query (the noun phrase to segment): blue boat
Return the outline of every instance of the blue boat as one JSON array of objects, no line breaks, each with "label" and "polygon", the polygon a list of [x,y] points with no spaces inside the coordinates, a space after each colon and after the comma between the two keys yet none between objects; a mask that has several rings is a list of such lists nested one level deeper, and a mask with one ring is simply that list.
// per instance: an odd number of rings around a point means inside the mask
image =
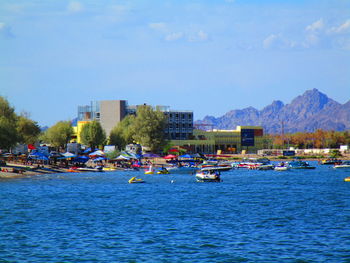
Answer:
[{"label": "blue boat", "polygon": [[313,169],[317,168],[315,166],[311,166],[308,162],[300,160],[295,160],[289,163],[289,167],[292,169]]}]

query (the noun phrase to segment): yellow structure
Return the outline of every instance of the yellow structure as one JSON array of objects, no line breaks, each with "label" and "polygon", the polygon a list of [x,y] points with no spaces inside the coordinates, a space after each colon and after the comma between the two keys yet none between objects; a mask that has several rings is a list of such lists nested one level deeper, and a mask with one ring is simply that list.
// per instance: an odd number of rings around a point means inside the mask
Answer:
[{"label": "yellow structure", "polygon": [[243,153],[241,152],[250,153],[256,153],[258,150],[263,148],[263,128],[260,126],[237,126],[236,130],[209,130],[211,131],[195,130],[193,132],[193,138],[190,140],[173,140],[170,142],[174,145],[178,145],[187,148],[188,152],[196,153],[207,153],[220,154]]},{"label": "yellow structure", "polygon": [[73,127],[74,135],[73,134],[71,142],[73,141],[77,143],[81,143],[81,140],[80,133],[82,129],[82,128],[85,124],[91,122],[89,121],[78,121],[76,126]]}]

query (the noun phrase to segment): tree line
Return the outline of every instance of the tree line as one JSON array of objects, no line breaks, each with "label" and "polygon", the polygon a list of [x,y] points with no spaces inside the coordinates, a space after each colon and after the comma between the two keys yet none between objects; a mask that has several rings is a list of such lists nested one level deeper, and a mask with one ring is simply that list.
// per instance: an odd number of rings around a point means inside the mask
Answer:
[{"label": "tree line", "polygon": [[[151,151],[160,151],[167,143],[163,133],[166,123],[166,118],[163,113],[147,105],[142,105],[137,108],[136,115],[128,115],[112,129],[111,133],[107,136],[98,121],[92,121],[84,124],[80,132],[81,143],[94,149],[103,146],[107,144],[116,145],[120,151],[129,143],[139,143],[144,146],[148,146]],[[0,96],[0,149],[9,149],[19,143],[28,144],[33,144],[38,141],[49,144],[58,149],[65,149],[66,145],[70,142],[74,132],[71,121],[60,121],[43,132],[41,132],[40,128],[36,122],[28,118],[28,114],[17,115],[14,109],[5,98]]]},{"label": "tree line", "polygon": [[319,129],[314,132],[298,132],[293,134],[275,135],[267,135],[264,142],[266,148],[279,148],[294,147],[299,149],[322,148],[338,148],[342,145],[350,145],[350,131],[328,131]]}]

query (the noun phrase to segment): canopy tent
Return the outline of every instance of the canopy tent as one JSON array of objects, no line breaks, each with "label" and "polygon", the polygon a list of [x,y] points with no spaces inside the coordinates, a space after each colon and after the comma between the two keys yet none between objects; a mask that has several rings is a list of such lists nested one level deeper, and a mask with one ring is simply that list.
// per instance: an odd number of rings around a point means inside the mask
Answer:
[{"label": "canopy tent", "polygon": [[88,148],[84,150],[83,153],[89,153],[94,151],[98,151],[100,149],[91,150],[91,148]]},{"label": "canopy tent", "polygon": [[76,157],[74,160],[73,158],[73,162],[84,163],[88,161],[89,159],[89,157],[85,156],[80,156]]},{"label": "canopy tent", "polygon": [[48,161],[49,159],[48,157],[41,153],[37,152],[36,153],[29,155],[28,158],[36,160],[41,160]]},{"label": "canopy tent", "polygon": [[98,157],[96,158],[92,161],[97,162],[102,161],[108,159],[104,157]]},{"label": "canopy tent", "polygon": [[129,160],[132,158],[123,155],[119,155],[118,157],[113,160]]},{"label": "canopy tent", "polygon": [[64,156],[62,157],[71,158],[76,157],[76,155],[72,153],[68,152],[66,152],[60,155]]},{"label": "canopy tent", "polygon": [[202,154],[196,153],[191,155],[193,159],[194,158],[201,158],[206,159],[206,157]]},{"label": "canopy tent", "polygon": [[106,154],[104,152],[100,150],[97,150],[89,154],[89,156],[103,156]]},{"label": "canopy tent", "polygon": [[179,152],[179,150],[174,148],[172,148],[167,151],[169,152]]}]

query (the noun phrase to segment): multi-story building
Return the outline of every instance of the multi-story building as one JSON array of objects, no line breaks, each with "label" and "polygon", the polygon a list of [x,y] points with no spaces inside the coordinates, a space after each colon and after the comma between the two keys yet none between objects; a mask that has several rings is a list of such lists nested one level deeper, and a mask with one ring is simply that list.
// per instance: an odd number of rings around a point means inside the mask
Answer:
[{"label": "multi-story building", "polygon": [[121,121],[127,114],[127,102],[124,100],[102,100],[104,101],[91,102],[91,105],[82,106],[78,106],[78,122],[83,122],[89,121],[96,120],[100,122],[102,127],[105,130],[107,137],[115,125]]},{"label": "multi-story building", "polygon": [[263,128],[259,126],[237,126],[236,130],[211,130],[207,131],[201,130],[194,130],[193,133],[192,139],[188,140],[173,140],[172,144],[185,147],[190,153],[204,153],[208,154],[219,153],[230,153],[228,154],[245,152],[248,153],[256,153],[258,150],[263,148]]},{"label": "multi-story building", "polygon": [[[136,114],[137,108],[141,105],[128,105],[127,101],[123,100],[109,100],[105,101],[92,102],[88,105],[78,107],[78,118],[77,133],[79,133],[83,124],[87,121],[96,120],[100,122],[102,127],[105,131],[107,136],[109,135],[111,130],[126,116],[129,114]],[[157,106],[153,108],[162,112],[165,114],[167,121],[166,127],[164,131],[165,137],[170,140],[174,139],[177,140],[182,140],[191,139],[193,132],[193,112],[189,111],[171,110],[169,106]]]}]

